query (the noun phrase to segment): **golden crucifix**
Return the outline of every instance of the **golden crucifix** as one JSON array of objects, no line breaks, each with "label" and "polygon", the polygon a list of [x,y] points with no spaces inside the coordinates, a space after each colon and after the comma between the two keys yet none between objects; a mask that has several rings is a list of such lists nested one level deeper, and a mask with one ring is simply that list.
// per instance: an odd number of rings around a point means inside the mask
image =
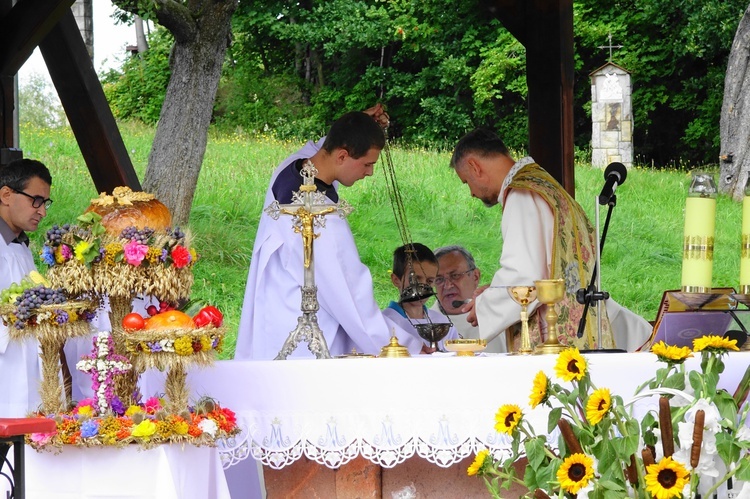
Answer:
[{"label": "golden crucifix", "polygon": [[336,212],[343,219],[352,211],[352,207],[344,201],[332,205],[323,192],[319,192],[313,181],[317,170],[311,161],[306,160],[302,169],[303,183],[298,191],[293,194],[291,204],[281,205],[275,200],[264,211],[276,221],[280,215],[292,215],[293,231],[302,235],[304,255],[304,282],[301,290],[302,296],[301,310],[302,314],[298,319],[297,327],[290,334],[275,360],[283,360],[295,350],[300,340],[307,341],[309,350],[319,358],[330,358],[330,353],[325,339],[317,323],[316,313],[319,308],[314,277],[314,264],[313,241],[321,235],[315,232],[315,228],[325,228],[325,215]]}]

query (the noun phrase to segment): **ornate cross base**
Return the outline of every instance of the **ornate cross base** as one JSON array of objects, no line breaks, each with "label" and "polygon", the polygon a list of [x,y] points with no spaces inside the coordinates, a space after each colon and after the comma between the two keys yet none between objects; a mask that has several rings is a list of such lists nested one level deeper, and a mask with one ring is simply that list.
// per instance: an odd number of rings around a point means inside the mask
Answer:
[{"label": "ornate cross base", "polygon": [[281,350],[274,360],[285,360],[297,347],[300,340],[307,342],[309,350],[319,359],[330,359],[331,357],[325,338],[317,323],[317,317],[316,313],[319,308],[317,300],[317,290],[316,286],[304,286],[302,289],[302,300],[301,309],[303,313],[298,319],[297,327],[290,333]]}]

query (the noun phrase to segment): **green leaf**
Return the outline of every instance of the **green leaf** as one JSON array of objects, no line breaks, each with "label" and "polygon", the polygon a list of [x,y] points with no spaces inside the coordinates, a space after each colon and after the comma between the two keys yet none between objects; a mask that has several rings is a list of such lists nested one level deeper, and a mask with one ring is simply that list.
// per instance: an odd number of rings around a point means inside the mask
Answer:
[{"label": "green leaf", "polygon": [[556,407],[551,410],[549,414],[547,432],[551,434],[556,427],[559,421],[562,416],[562,408]]},{"label": "green leaf", "polygon": [[739,462],[737,467],[737,471],[735,475],[736,479],[743,481],[750,481],[750,456],[746,455]]},{"label": "green leaf", "polygon": [[527,439],[524,444],[530,468],[537,469],[543,464],[546,457],[545,450],[545,442],[543,437],[537,437],[535,438]]}]

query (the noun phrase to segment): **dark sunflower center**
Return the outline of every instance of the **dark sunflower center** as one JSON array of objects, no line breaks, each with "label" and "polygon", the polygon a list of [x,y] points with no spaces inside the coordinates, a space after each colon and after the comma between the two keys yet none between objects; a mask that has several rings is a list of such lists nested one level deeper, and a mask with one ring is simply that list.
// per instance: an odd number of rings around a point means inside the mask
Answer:
[{"label": "dark sunflower center", "polygon": [[598,405],[597,408],[600,411],[604,410],[606,407],[606,403],[604,400],[600,400]]},{"label": "dark sunflower center", "polygon": [[586,468],[584,464],[576,463],[571,465],[568,471],[568,477],[573,481],[577,482],[583,479],[586,473]]},{"label": "dark sunflower center", "polygon": [[572,373],[578,373],[580,372],[578,368],[577,362],[575,360],[571,360],[568,364],[567,367],[568,371]]},{"label": "dark sunflower center", "polygon": [[665,489],[670,489],[676,484],[677,480],[677,474],[673,470],[669,469],[664,469],[659,472],[657,478],[658,483]]},{"label": "dark sunflower center", "polygon": [[507,415],[505,419],[505,426],[508,427],[509,427],[514,423],[515,419],[515,413],[512,412]]}]

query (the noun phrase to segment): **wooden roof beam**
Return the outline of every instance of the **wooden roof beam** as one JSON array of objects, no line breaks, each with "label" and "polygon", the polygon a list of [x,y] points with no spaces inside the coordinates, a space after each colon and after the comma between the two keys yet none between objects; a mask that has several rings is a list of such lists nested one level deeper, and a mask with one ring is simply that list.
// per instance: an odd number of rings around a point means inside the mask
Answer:
[{"label": "wooden roof beam", "polygon": [[141,186],[89,56],[72,12],[69,8],[57,24],[41,42],[40,47],[42,54],[92,178],[98,191],[109,191],[118,186],[127,186],[134,190],[141,190]]},{"label": "wooden roof beam", "polygon": [[76,0],[19,0],[4,16],[0,16],[0,60],[0,76],[15,76],[21,67],[31,55],[33,51],[66,12],[70,12],[70,8]]}]

